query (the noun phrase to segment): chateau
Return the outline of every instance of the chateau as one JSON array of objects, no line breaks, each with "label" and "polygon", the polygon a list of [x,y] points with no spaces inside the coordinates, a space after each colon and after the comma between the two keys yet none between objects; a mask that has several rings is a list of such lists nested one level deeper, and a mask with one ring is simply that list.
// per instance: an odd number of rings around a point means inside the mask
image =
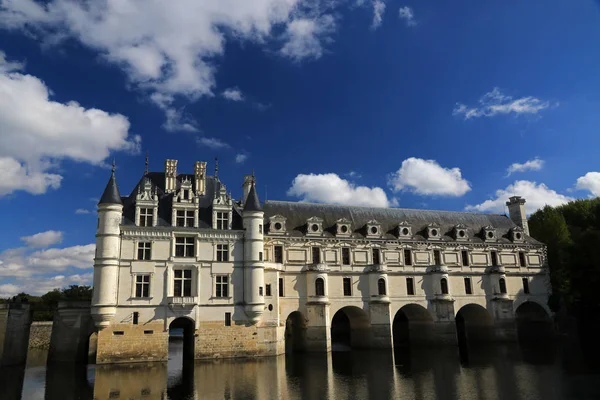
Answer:
[{"label": "chateau", "polygon": [[146,172],[128,196],[120,196],[114,169],[99,203],[92,308],[91,312],[98,334],[97,363],[167,360],[169,330],[183,327],[186,358],[236,357],[277,355],[289,351],[330,352],[333,343],[343,343],[354,348],[390,348],[408,343],[456,343],[462,340],[511,340],[549,322],[551,313],[547,306],[549,282],[544,245],[529,236],[523,198],[514,195],[507,203],[510,216],[457,212],[345,206],[259,200],[253,175],[244,176],[242,200],[236,202],[218,177],[218,167],[213,176],[207,176],[206,162],[196,162],[192,174],[180,173],[177,160],[166,160],[164,172]]}]

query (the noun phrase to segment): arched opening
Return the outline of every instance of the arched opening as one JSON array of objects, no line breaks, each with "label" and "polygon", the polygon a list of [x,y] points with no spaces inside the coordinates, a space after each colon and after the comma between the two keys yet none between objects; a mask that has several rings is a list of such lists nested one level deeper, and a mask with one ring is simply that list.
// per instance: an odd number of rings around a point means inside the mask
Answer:
[{"label": "arched opening", "polygon": [[92,332],[94,333],[91,333],[88,339],[88,359],[87,357],[88,364],[95,364],[96,362],[97,350],[98,334],[96,332]]},{"label": "arched opening", "polygon": [[369,348],[371,339],[371,326],[368,315],[360,308],[352,306],[347,306],[336,312],[331,323],[331,345],[332,351],[344,351],[353,348]]},{"label": "arched opening", "polygon": [[506,282],[504,278],[500,278],[499,281],[499,289],[501,294],[505,294],[507,293]]},{"label": "arched opening", "polygon": [[381,297],[382,296],[386,295],[386,283],[384,278],[379,278],[378,281],[378,293]]},{"label": "arched opening", "polygon": [[515,311],[518,337],[520,342],[530,344],[539,343],[543,341],[547,341],[553,339],[553,324],[552,320],[544,308],[538,303],[530,301],[526,301],[519,306]]},{"label": "arched opening", "polygon": [[194,342],[195,324],[193,320],[183,317],[179,317],[172,321],[169,326],[169,363],[181,365],[183,361],[194,359]]},{"label": "arched opening", "polygon": [[396,314],[393,321],[392,330],[394,348],[398,349],[410,346],[418,346],[427,344],[434,341],[434,322],[432,317],[428,310],[421,306],[416,304],[409,304],[402,307]]},{"label": "arched opening", "polygon": [[296,311],[290,314],[286,320],[285,337],[285,350],[286,354],[305,351],[306,347],[306,322],[302,312]]},{"label": "arched opening", "polygon": [[467,344],[474,344],[478,343],[489,342],[493,340],[493,319],[487,310],[482,306],[475,304],[467,304],[460,309],[456,315],[455,319],[459,346],[463,346]]},{"label": "arched opening", "polygon": [[447,294],[449,293],[448,286],[448,282],[446,278],[442,278],[440,282],[441,289],[441,293],[446,295]]},{"label": "arched opening", "polygon": [[325,286],[323,278],[319,277],[315,280],[315,295],[318,296],[325,296]]}]

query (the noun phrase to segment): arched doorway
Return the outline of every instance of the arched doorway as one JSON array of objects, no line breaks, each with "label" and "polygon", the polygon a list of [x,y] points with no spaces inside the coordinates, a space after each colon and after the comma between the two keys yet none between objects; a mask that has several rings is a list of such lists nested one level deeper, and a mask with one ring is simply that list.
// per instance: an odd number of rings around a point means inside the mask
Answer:
[{"label": "arched doorway", "polygon": [[392,330],[394,348],[398,348],[407,347],[411,345],[415,346],[428,344],[434,342],[434,321],[428,310],[422,306],[415,304],[409,304],[402,307],[396,314],[393,321]]},{"label": "arched doorway", "polygon": [[538,343],[542,341],[552,340],[553,336],[553,324],[552,320],[544,308],[538,303],[530,301],[527,301],[518,306],[515,312],[518,337],[520,342],[529,344]]},{"label": "arched doorway", "polygon": [[459,345],[474,344],[488,342],[492,341],[494,337],[493,325],[493,321],[492,317],[486,309],[480,305],[474,304],[467,304],[458,311],[455,318],[456,324],[457,334]]},{"label": "arched doorway", "polygon": [[352,348],[369,348],[371,341],[371,326],[369,318],[366,312],[359,308],[354,306],[346,306],[335,313],[331,323],[331,345],[332,351],[343,351]]},{"label": "arched doorway", "polygon": [[286,354],[305,351],[306,347],[306,322],[302,312],[296,311],[290,314],[286,320],[285,339],[285,350]]},{"label": "arched doorway", "polygon": [[193,320],[185,317],[179,317],[172,321],[169,326],[169,360],[177,358],[181,358],[183,360],[194,360],[194,342],[195,324]]}]

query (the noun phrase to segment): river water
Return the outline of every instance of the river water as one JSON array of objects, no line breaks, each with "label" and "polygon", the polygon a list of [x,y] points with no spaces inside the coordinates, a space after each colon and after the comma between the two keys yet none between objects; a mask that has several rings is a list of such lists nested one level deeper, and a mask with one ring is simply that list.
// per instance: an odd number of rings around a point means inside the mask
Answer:
[{"label": "river water", "polygon": [[383,351],[365,351],[335,352],[328,354],[297,354],[261,359],[182,362],[181,349],[176,343],[171,343],[169,363],[159,363],[70,367],[66,366],[45,367],[46,352],[30,351],[27,367],[1,370],[0,399],[49,400],[92,399],[311,399],[422,399],[507,400],[600,399],[600,371],[591,372],[559,349],[551,346],[524,350],[517,345],[505,346],[496,345],[466,350],[455,348],[398,350],[394,353]]}]

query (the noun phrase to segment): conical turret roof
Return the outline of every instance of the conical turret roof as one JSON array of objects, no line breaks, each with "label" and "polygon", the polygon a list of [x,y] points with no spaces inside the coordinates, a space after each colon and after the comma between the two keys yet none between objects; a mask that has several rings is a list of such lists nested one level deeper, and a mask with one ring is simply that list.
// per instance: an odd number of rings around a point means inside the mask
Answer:
[{"label": "conical turret roof", "polygon": [[114,163],[113,168],[111,176],[108,182],[101,198],[98,204],[118,204],[123,205],[118,187],[116,181]]},{"label": "conical turret roof", "polygon": [[263,210],[257,195],[254,182],[253,182],[247,197],[246,202],[244,206],[243,211],[263,211]]}]

